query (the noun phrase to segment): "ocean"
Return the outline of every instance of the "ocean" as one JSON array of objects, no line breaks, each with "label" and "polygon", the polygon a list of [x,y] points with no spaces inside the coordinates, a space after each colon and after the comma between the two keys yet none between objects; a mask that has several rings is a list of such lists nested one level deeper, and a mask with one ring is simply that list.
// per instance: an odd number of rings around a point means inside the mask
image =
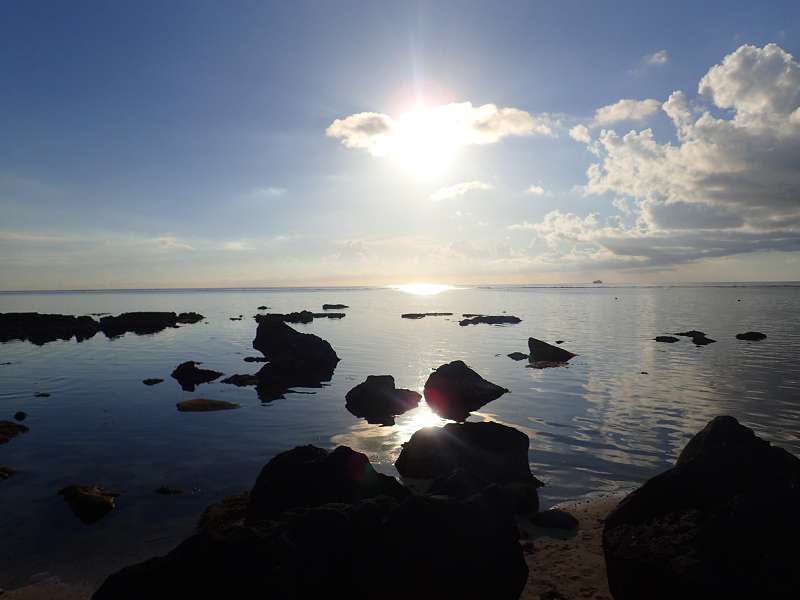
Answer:
[{"label": "ocean", "polygon": [[[547,485],[539,491],[544,506],[598,492],[627,490],[671,466],[686,441],[715,415],[731,414],[772,442],[800,455],[800,283],[780,284],[705,284],[654,286],[465,286],[426,296],[385,288],[162,290],[0,293],[0,312],[32,311],[75,315],[137,311],[196,311],[206,316],[202,322],[154,334],[53,342],[40,346],[17,341],[0,344],[0,376],[0,420],[25,410],[30,431],[0,446],[0,464],[19,471],[0,486],[0,587],[15,587],[41,571],[69,580],[96,582],[121,566],[170,550],[190,533],[205,505],[250,487],[264,464],[277,453],[305,443],[331,448],[343,444],[365,453],[380,471],[397,475],[393,465],[402,445],[418,428],[446,423],[425,404],[397,418],[395,426],[371,425],[345,409],[345,393],[369,375],[391,374],[398,386],[421,391],[432,368],[459,358],[488,380],[512,390],[471,415],[470,421],[491,420],[515,427],[530,436],[529,459],[533,473]],[[186,393],[169,374],[180,363],[191,359],[226,375],[255,372],[263,365],[242,360],[260,354],[252,349],[258,305],[269,305],[271,312],[320,311],[323,303],[347,303],[345,319],[320,319],[294,328],[326,338],[341,358],[330,383],[320,388],[297,388],[278,399],[262,402],[254,389],[213,382]],[[120,492],[116,510],[90,527],[75,518],[57,491],[70,483],[95,484]],[[506,357],[514,351],[526,352],[529,336],[562,346],[578,355],[566,367],[535,369]],[[241,403],[239,410],[200,414],[178,413],[175,402],[199,396]],[[458,325],[462,313],[517,315],[523,321],[515,326]],[[697,347],[687,337],[674,344],[655,343],[654,336],[692,329],[702,330],[717,343]],[[751,330],[766,332],[767,340],[752,343],[735,339],[735,334]],[[400,319],[406,312],[453,312],[455,316]],[[184,489],[186,494],[166,497],[153,492],[162,484]],[[141,384],[144,378],[164,378],[164,383],[150,387]]]}]

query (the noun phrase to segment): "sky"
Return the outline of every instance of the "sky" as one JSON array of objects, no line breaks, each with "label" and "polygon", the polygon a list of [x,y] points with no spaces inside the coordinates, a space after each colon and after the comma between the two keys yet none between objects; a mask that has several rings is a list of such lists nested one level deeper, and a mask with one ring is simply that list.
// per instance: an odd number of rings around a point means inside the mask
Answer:
[{"label": "sky", "polygon": [[361,285],[431,282],[454,284],[505,283],[756,281],[800,280],[800,5],[796,2],[447,2],[193,2],[3,2],[0,12],[0,290],[45,289]]}]

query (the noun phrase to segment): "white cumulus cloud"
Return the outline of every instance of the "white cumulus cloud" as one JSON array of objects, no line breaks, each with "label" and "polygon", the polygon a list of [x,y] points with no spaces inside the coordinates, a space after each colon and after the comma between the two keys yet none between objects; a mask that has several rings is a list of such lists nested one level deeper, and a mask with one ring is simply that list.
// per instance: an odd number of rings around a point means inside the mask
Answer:
[{"label": "white cumulus cloud", "polygon": [[438,201],[450,199],[462,196],[470,192],[477,191],[483,191],[491,189],[491,185],[477,180],[473,180],[441,188],[429,196],[432,201]]},{"label": "white cumulus cloud", "polygon": [[593,125],[605,125],[623,121],[641,121],[646,119],[656,113],[661,107],[662,103],[654,99],[637,100],[633,99],[621,99],[615,103],[604,106],[596,110]]},{"label": "white cumulus cloud", "polygon": [[542,186],[533,184],[527,188],[526,193],[537,196],[541,196],[545,194],[545,190]]}]

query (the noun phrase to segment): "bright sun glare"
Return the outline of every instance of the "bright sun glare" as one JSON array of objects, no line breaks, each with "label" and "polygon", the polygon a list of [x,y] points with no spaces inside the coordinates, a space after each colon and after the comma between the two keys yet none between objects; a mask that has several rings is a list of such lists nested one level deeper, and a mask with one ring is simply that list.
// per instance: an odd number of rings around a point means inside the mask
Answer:
[{"label": "bright sun glare", "polygon": [[442,174],[454,162],[459,144],[457,124],[431,108],[420,107],[403,115],[398,119],[393,138],[393,155],[403,167],[420,177],[427,177]]},{"label": "bright sun glare", "polygon": [[416,283],[415,283],[392,286],[393,288],[406,293],[423,296],[435,295],[448,290],[455,289],[451,286],[442,284]]}]

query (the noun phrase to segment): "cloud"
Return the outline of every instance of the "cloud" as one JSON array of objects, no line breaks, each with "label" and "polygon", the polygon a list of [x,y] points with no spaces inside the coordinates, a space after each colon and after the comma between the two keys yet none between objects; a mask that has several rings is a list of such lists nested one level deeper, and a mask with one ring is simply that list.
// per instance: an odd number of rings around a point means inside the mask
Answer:
[{"label": "cloud", "polygon": [[713,66],[699,82],[697,99],[692,100],[682,91],[674,91],[662,106],[675,128],[675,142],[659,142],[650,128],[621,135],[607,128],[592,145],[600,160],[587,169],[586,195],[614,195],[613,205],[625,216],[600,223],[596,216],[583,217],[558,211],[549,212],[540,223],[521,223],[511,229],[532,231],[545,242],[554,255],[642,267],[667,266],[709,258],[764,251],[800,251],[800,83],[800,65],[794,57],[773,43],[761,48],[745,44]]},{"label": "cloud", "polygon": [[222,249],[226,251],[239,252],[248,250],[249,246],[245,242],[241,241],[229,241],[222,244]]},{"label": "cloud", "polygon": [[432,140],[445,140],[455,146],[494,144],[507,137],[527,136],[532,135],[555,136],[556,120],[546,114],[533,115],[521,109],[510,107],[498,107],[494,104],[474,106],[469,102],[461,102],[417,109],[396,118],[385,114],[370,112],[357,113],[334,121],[326,130],[327,136],[339,139],[346,148],[365,150],[374,156],[386,156],[400,152],[409,144],[409,138],[428,138]]},{"label": "cloud", "polygon": [[286,194],[288,190],[284,187],[270,186],[268,187],[264,187],[256,188],[251,191],[250,196],[254,198],[274,198],[282,196]]},{"label": "cloud", "polygon": [[591,143],[591,135],[589,130],[586,126],[582,124],[578,124],[569,130],[569,134],[571,138],[579,142],[587,144]]},{"label": "cloud", "polygon": [[193,250],[192,246],[186,243],[179,241],[174,235],[165,235],[157,237],[151,239],[152,242],[166,249],[185,250]]},{"label": "cloud", "polygon": [[430,195],[430,199],[434,201],[440,201],[462,196],[473,191],[485,191],[491,189],[492,185],[476,180],[464,182],[442,188]]},{"label": "cloud", "polygon": [[600,108],[596,110],[593,122],[594,126],[611,124],[622,121],[641,121],[647,119],[658,111],[661,107],[661,102],[654,99],[639,100],[629,99],[622,99],[614,103]]},{"label": "cloud", "polygon": [[642,59],[642,63],[645,65],[654,66],[660,66],[665,65],[669,61],[669,57],[667,52],[664,48],[654,53],[645,55]]},{"label": "cloud", "polygon": [[526,193],[537,196],[541,196],[545,194],[545,190],[542,186],[538,185],[532,185],[527,188]]}]

